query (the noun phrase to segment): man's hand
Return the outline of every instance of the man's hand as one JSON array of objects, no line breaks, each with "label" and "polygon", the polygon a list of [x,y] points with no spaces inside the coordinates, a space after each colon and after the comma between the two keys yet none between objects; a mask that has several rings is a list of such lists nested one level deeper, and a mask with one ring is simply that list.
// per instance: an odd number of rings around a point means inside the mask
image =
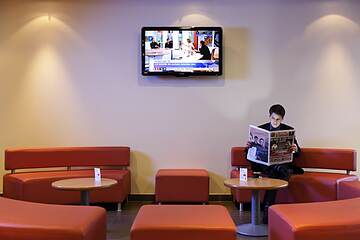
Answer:
[{"label": "man's hand", "polygon": [[247,141],[246,146],[248,148],[250,148],[252,143],[253,142]]},{"label": "man's hand", "polygon": [[296,144],[292,144],[290,147],[290,151],[293,151],[291,152],[296,153],[298,150],[298,148]]}]

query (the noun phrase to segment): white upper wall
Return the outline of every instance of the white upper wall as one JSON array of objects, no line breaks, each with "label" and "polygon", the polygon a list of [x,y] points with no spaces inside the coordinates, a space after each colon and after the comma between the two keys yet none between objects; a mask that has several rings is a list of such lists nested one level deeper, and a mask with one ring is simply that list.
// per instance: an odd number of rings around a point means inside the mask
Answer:
[{"label": "white upper wall", "polygon": [[[86,146],[105,145],[126,145],[132,148],[133,193],[152,193],[154,189],[154,176],[158,168],[207,168],[211,173],[211,193],[229,192],[223,185],[223,181],[230,173],[230,150],[232,146],[241,146],[246,142],[248,124],[260,124],[267,121],[267,110],[272,103],[282,103],[287,109],[285,122],[295,127],[300,145],[306,147],[356,148],[360,152],[360,113],[358,105],[360,101],[360,1],[315,1],[305,0],[301,1],[259,0],[194,1],[136,0],[108,1],[9,1],[0,3],[0,110],[0,152],[9,147]],[[222,77],[199,78],[141,77],[140,32],[142,26],[163,26],[167,25],[222,26],[224,30],[224,46],[225,50],[224,73]]]}]

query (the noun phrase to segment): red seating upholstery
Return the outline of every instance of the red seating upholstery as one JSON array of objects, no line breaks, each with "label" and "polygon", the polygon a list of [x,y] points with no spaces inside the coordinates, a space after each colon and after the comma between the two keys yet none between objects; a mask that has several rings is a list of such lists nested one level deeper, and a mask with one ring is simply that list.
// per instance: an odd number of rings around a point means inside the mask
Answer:
[{"label": "red seating upholstery", "polygon": [[[325,201],[335,200],[338,199],[338,194],[339,182],[346,181],[353,181],[358,179],[357,176],[337,173],[313,172],[307,172],[303,175],[293,175],[290,179],[288,188],[279,190],[277,197],[277,202],[286,203],[293,203]],[[356,171],[356,151],[352,150],[336,149],[303,148],[299,158],[295,160],[295,164],[300,167],[307,168],[315,168],[334,169],[350,171]],[[250,167],[250,163],[246,160],[244,152],[244,147],[233,147],[231,153],[232,166],[237,167]],[[237,202],[249,202],[251,195],[243,190],[232,190],[234,199]],[[232,177],[238,175],[238,170],[234,170],[230,173]]]},{"label": "red seating upholstery", "polygon": [[[131,184],[130,171],[126,169],[107,169],[112,168],[119,167],[123,168],[129,166],[130,150],[128,147],[73,147],[71,148],[55,148],[33,149],[17,149],[5,151],[5,166],[6,170],[10,170],[36,168],[63,167],[95,166],[106,167],[102,172],[102,177],[115,179],[119,182],[111,188],[96,190],[90,192],[90,202],[115,202],[119,203],[124,201],[130,192]],[[58,180],[70,178],[86,177],[90,177],[94,176],[93,168],[84,170],[48,171],[38,171],[11,173],[4,175],[4,196],[9,198],[44,203],[56,203],[67,204],[80,202],[80,192],[66,191],[58,190],[51,187],[51,183]]]},{"label": "red seating upholstery", "polygon": [[345,182],[341,182],[339,186],[339,199],[347,199],[360,197],[360,182],[358,181],[347,181]]},{"label": "red seating upholstery", "polygon": [[277,203],[297,203],[314,202],[329,201],[333,201],[338,199],[338,193],[339,183],[345,181],[355,181],[359,178],[357,176],[337,173],[311,172],[306,172],[302,175],[294,175],[290,178],[288,188],[280,189],[277,196]]},{"label": "red seating upholstery", "polygon": [[216,205],[147,205],[141,207],[135,219],[131,228],[131,240],[185,240],[236,240],[236,229],[233,221],[225,207]]},{"label": "red seating upholstery", "polygon": [[104,209],[97,207],[71,206],[51,205],[19,201],[0,197],[0,240],[7,240],[68,240],[106,240],[106,213]]},{"label": "red seating upholstery", "polygon": [[269,240],[330,240],[357,240],[360,236],[360,198],[356,198],[353,199],[316,203],[292,204],[282,204],[271,206],[269,210]]},{"label": "red seating upholstery", "polygon": [[340,149],[318,148],[302,148],[299,157],[294,160],[296,165],[303,168],[329,169],[351,171],[356,171],[357,155],[356,151],[351,149]]},{"label": "red seating upholstery", "polygon": [[207,171],[203,169],[160,169],[156,175],[155,192],[156,202],[201,202],[203,203],[208,202],[209,190],[209,176]]},{"label": "red seating upholstery", "polygon": [[130,154],[130,147],[60,147],[58,148],[45,148],[23,149],[9,149],[5,150],[5,169],[8,170],[22,169],[51,167],[76,166],[129,166]]},{"label": "red seating upholstery", "polygon": [[[4,177],[4,196],[15,199],[35,202],[44,203],[54,203],[63,204],[80,203],[80,193],[76,191],[63,191],[51,187],[51,183],[58,180],[70,178],[89,177],[94,177],[94,170],[74,170],[70,171],[33,172],[9,174]],[[121,202],[126,198],[130,191],[130,172],[127,170],[102,170],[102,177],[114,179],[118,181],[118,184],[110,188],[96,190],[90,191],[90,198],[91,202]]]}]

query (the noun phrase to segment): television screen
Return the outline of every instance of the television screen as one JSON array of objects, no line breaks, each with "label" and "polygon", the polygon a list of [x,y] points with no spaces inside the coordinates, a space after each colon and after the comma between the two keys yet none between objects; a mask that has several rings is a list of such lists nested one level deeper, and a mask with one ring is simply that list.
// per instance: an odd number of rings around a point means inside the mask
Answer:
[{"label": "television screen", "polygon": [[142,27],[142,75],[175,75],[179,76],[202,75],[222,75],[222,29],[219,27]]}]

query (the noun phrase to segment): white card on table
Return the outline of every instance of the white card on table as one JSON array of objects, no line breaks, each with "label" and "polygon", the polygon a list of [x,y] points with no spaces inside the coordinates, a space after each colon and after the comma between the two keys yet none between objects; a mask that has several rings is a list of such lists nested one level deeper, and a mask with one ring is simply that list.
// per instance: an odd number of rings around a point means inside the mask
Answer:
[{"label": "white card on table", "polygon": [[240,181],[247,181],[247,177],[248,171],[247,173],[248,169],[246,168],[240,168]]},{"label": "white card on table", "polygon": [[94,168],[95,180],[96,181],[101,181],[101,172],[100,168]]}]

